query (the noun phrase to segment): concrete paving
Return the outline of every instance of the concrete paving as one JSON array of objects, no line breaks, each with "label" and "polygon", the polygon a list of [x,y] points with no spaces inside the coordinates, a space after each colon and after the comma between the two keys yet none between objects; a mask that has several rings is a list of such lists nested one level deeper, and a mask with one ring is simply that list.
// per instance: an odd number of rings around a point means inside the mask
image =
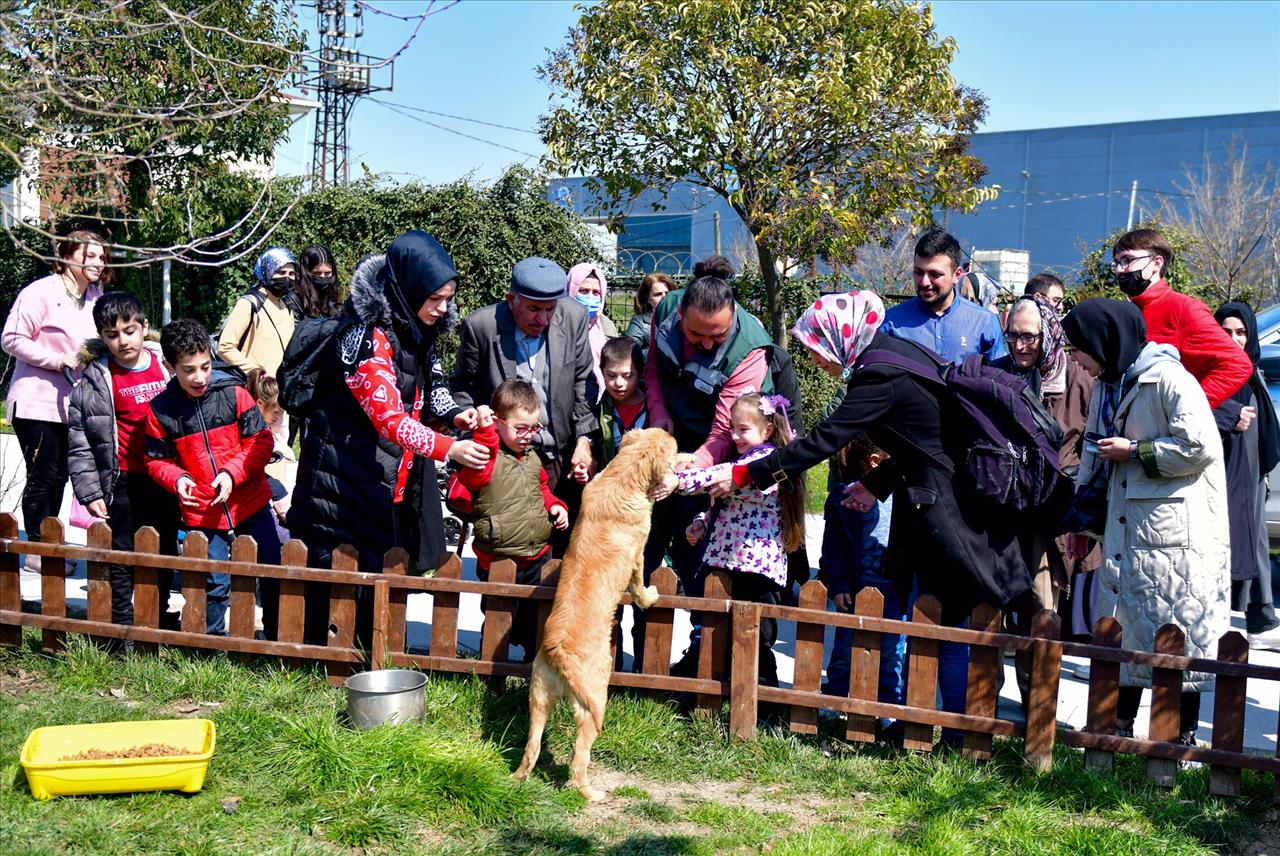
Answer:
[{"label": "concrete paving", "polygon": [[[1280,704],[1280,682],[1253,680],[1248,682],[1245,724],[1245,747],[1250,750],[1272,754],[1276,751]],[[1076,729],[1084,727],[1087,711],[1087,662],[1066,656],[1060,687],[1057,720],[1062,724]],[[0,510],[18,514],[22,462],[12,435],[0,435]],[[430,636],[431,594],[412,594],[408,599],[407,647],[426,652]],[[458,622],[460,647],[478,652],[483,617],[479,607],[479,595],[463,593],[459,598],[460,606]],[[794,673],[795,624],[780,621],[778,642],[775,647],[781,684],[789,687]],[[997,714],[1003,718],[1020,720],[1022,716],[1011,655],[1004,664],[1005,677]],[[67,580],[67,598],[69,607],[85,608],[87,593],[83,562]],[[678,660],[687,645],[690,626],[687,612],[678,610],[673,628],[672,660]],[[808,549],[812,561],[820,555],[822,517],[810,514],[807,521]],[[1214,694],[1208,691],[1202,698],[1200,740],[1206,743],[1212,738],[1208,725],[1213,712]],[[23,599],[40,599],[40,576],[24,571],[21,576]],[[1252,650],[1250,662],[1280,667],[1280,653],[1264,650]],[[1145,693],[1135,730],[1139,736],[1145,735],[1150,696]],[[630,610],[624,610],[623,637],[627,664],[631,658]],[[463,554],[464,578],[475,579],[475,555],[467,548]],[[68,528],[68,542],[84,544],[84,530]],[[1243,616],[1233,612],[1233,626],[1243,633]],[[825,643],[829,658],[834,630],[828,627]],[[174,594],[171,608],[178,609],[182,596]]]}]

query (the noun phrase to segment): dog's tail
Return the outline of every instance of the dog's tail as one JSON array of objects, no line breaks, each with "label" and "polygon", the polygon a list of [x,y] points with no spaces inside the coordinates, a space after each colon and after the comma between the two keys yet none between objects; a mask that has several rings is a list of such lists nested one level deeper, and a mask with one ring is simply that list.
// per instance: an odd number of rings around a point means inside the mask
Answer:
[{"label": "dog's tail", "polygon": [[577,700],[590,712],[597,731],[603,730],[604,716],[605,711],[600,699],[588,690],[588,686],[582,673],[582,659],[572,655],[559,646],[548,647],[544,645],[541,655],[547,659],[561,675],[567,687]]}]

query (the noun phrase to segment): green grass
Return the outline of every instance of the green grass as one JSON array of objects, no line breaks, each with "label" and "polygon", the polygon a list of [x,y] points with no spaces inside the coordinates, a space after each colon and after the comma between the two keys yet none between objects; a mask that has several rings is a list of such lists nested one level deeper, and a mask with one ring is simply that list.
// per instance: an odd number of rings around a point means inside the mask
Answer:
[{"label": "green grass", "polygon": [[825,505],[828,495],[827,481],[828,477],[828,463],[825,461],[806,472],[805,477],[805,509],[807,513],[823,515]]},{"label": "green grass", "polygon": [[[1037,776],[1024,768],[1017,741],[999,741],[992,763],[848,747],[825,730],[817,739],[765,732],[755,744],[728,739],[724,718],[693,719],[654,697],[618,693],[609,701],[604,732],[593,751],[594,774],[613,788],[609,803],[588,808],[576,793],[562,789],[573,738],[572,718],[562,705],[547,728],[547,750],[530,783],[510,781],[528,729],[523,685],[515,680],[498,696],[481,679],[432,676],[427,685],[427,717],[423,723],[359,733],[340,724],[342,697],[315,672],[175,653],[115,659],[72,637],[67,654],[52,659],[34,652],[36,636],[29,633],[23,649],[0,654],[0,853],[377,853],[704,854],[765,851],[788,854],[925,853],[1077,854],[1212,853],[1247,840],[1271,802],[1271,778],[1245,773],[1243,798],[1227,800],[1207,796],[1207,769],[1183,770],[1172,792],[1148,786],[1141,759],[1119,757],[1114,777],[1087,774],[1080,754],[1060,748],[1053,772]],[[218,725],[218,746],[203,792],[190,796],[160,793],[36,802],[16,759],[27,732],[40,725],[174,716],[202,702],[200,712]],[[222,810],[228,797],[240,798],[234,814]]]}]

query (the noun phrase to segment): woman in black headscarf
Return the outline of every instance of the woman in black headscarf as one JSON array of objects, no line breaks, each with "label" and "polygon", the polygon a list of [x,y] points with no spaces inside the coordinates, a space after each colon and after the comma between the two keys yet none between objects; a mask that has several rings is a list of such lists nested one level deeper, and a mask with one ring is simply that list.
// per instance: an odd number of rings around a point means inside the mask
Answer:
[{"label": "woman in black headscarf", "polygon": [[[1114,617],[1121,625],[1124,648],[1152,651],[1157,630],[1168,623],[1184,631],[1189,658],[1213,658],[1221,635],[1229,629],[1229,544],[1222,449],[1213,415],[1198,381],[1184,368],[1174,347],[1147,341],[1142,312],[1132,303],[1095,298],[1083,302],[1064,319],[1063,328],[1074,349],[1071,357],[1096,378],[1077,486],[1105,478],[1106,506],[1101,535],[1103,563],[1097,574],[1097,615]],[[1143,687],[1151,686],[1151,666],[1121,664],[1117,733],[1131,737]],[[1179,743],[1195,746],[1201,691],[1212,686],[1213,674],[1189,672],[1184,676]],[[1077,555],[1082,553],[1078,540],[1071,546]]]},{"label": "woman in black headscarf", "polygon": [[[1280,627],[1273,604],[1268,539],[1265,522],[1265,505],[1268,488],[1265,478],[1280,459],[1280,427],[1263,378],[1257,368],[1261,355],[1254,312],[1246,303],[1228,302],[1215,313],[1215,318],[1232,339],[1242,347],[1255,365],[1254,375],[1235,395],[1213,411],[1223,443],[1228,487],[1228,506],[1231,548],[1232,603],[1234,608],[1246,614],[1246,631],[1252,636]],[[1274,646],[1277,640],[1251,639],[1251,644],[1270,642]]]},{"label": "woman in black headscarf", "polygon": [[[385,255],[368,256],[356,267],[349,296],[315,381],[317,406],[310,411],[288,523],[291,533],[307,542],[312,566],[327,567],[337,546],[348,543],[357,549],[361,571],[380,572],[385,553],[394,546],[406,549],[414,569],[433,569],[446,547],[442,510],[434,462],[448,460],[480,469],[489,457],[484,446],[435,432],[423,424],[432,417],[458,428],[475,428],[475,410],[459,408],[449,393],[436,350],[436,340],[456,289],[458,275],[447,253],[431,235],[413,230],[393,240]],[[327,598],[308,614],[308,635],[323,644],[328,617]]]}]

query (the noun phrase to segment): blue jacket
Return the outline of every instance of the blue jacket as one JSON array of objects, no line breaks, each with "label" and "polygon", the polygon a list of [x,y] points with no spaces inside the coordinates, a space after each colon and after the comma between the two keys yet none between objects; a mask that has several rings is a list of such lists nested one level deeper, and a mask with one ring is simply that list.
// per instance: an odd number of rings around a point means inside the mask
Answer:
[{"label": "blue jacket", "polygon": [[957,362],[970,355],[983,354],[989,361],[1004,356],[1007,352],[999,319],[997,315],[956,294],[951,306],[939,317],[917,297],[888,309],[882,329],[894,337],[911,341],[930,349],[948,361]]}]

